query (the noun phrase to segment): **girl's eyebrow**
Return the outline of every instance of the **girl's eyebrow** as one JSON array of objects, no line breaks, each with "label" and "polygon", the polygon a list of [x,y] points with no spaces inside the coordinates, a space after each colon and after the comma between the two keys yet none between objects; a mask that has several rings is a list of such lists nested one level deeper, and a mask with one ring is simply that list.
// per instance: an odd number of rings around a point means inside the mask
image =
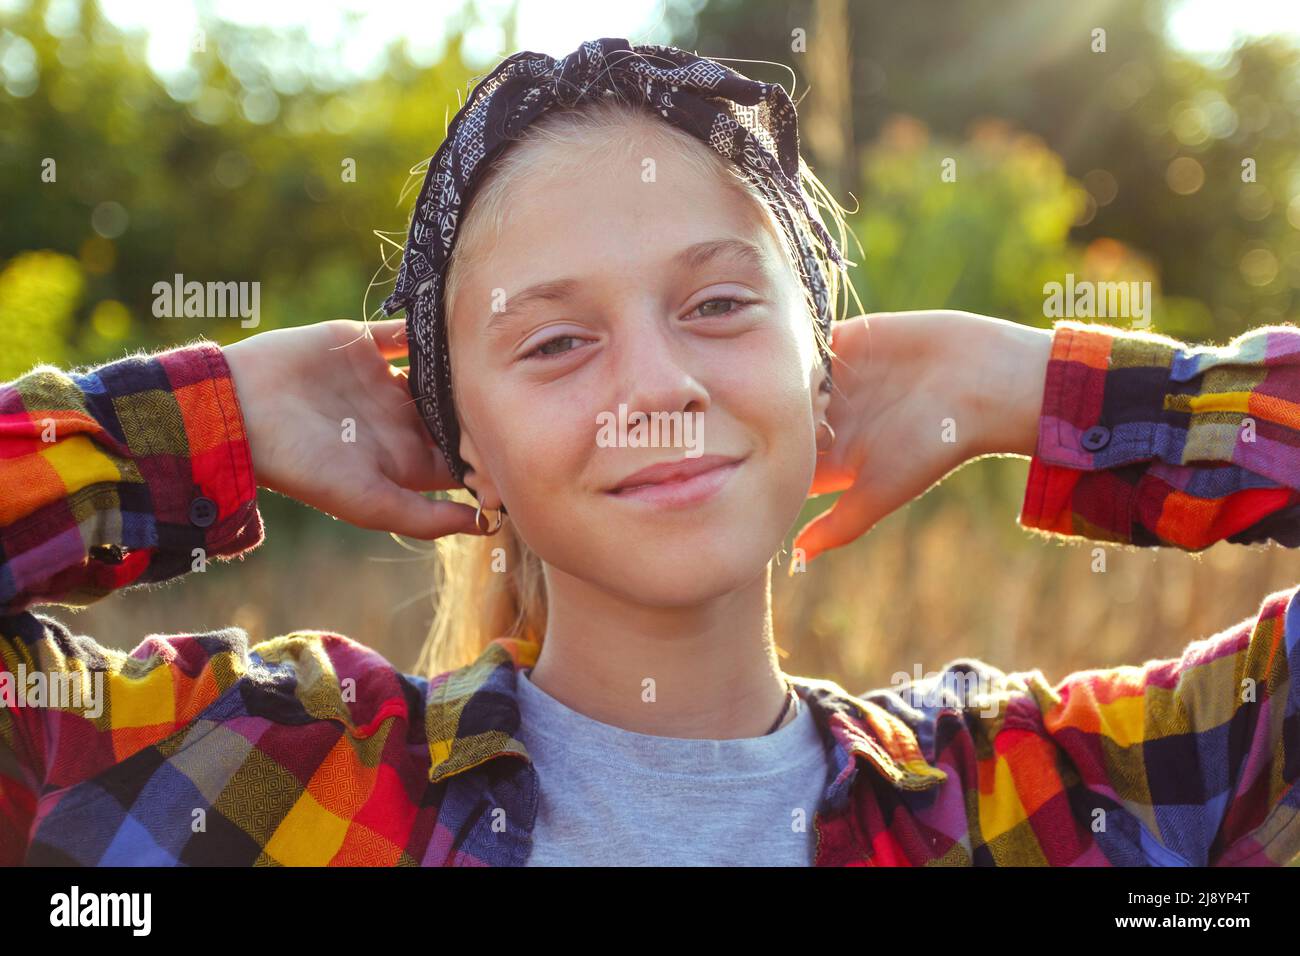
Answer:
[{"label": "girl's eyebrow", "polygon": [[683,249],[673,257],[672,264],[679,267],[696,268],[709,263],[718,258],[728,256],[762,269],[770,263],[768,253],[761,247],[750,241],[736,237],[727,237],[699,242]]},{"label": "girl's eyebrow", "polygon": [[561,301],[572,296],[578,285],[577,279],[563,278],[544,282],[532,285],[508,298],[506,307],[498,311],[494,311],[490,319],[484,326],[484,335],[491,335],[525,306],[534,301]]},{"label": "girl's eyebrow", "polygon": [[[699,268],[721,258],[728,257],[761,270],[770,264],[770,256],[762,247],[750,241],[735,237],[726,237],[698,242],[677,252],[669,262],[671,267],[691,269]],[[572,296],[580,284],[575,278],[561,278],[534,284],[509,297],[507,306],[499,311],[495,311],[484,327],[484,335],[491,335],[527,305],[535,301],[561,301]]]}]

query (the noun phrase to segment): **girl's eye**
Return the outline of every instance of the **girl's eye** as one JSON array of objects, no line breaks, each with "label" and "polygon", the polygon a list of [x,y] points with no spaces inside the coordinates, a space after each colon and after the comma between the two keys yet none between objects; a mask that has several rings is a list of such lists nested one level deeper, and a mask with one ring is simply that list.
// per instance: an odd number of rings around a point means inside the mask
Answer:
[{"label": "girl's eye", "polygon": [[[696,308],[703,317],[713,317],[733,314],[740,311],[749,304],[749,302],[726,297],[707,299]],[[722,303],[729,304],[730,308],[720,311],[712,310],[707,307]]]},{"label": "girl's eye", "polygon": [[[735,314],[752,303],[748,301],[725,297],[704,300],[696,310],[704,317],[715,317]],[[576,349],[570,348],[557,350],[552,347],[565,342],[581,342],[580,337],[562,334],[544,342],[523,357],[526,359],[558,357]],[[720,304],[724,304],[728,307],[719,311],[708,308]]]},{"label": "girl's eye", "polygon": [[544,342],[531,352],[523,357],[527,359],[552,357],[565,354],[573,349],[565,349],[558,351],[547,351],[552,346],[558,343],[579,341],[578,337],[565,335],[555,337]]}]

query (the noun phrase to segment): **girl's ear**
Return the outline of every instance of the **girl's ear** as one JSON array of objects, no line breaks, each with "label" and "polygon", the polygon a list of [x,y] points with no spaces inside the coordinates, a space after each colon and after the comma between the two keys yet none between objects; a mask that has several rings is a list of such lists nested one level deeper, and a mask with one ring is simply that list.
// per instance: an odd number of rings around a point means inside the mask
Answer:
[{"label": "girl's ear", "polygon": [[475,495],[485,508],[494,509],[501,507],[502,502],[490,475],[480,467],[481,457],[478,449],[467,429],[462,427],[458,453],[466,466],[463,482]]},{"label": "girl's ear", "polygon": [[815,420],[825,419],[832,394],[832,385],[830,377],[824,366],[819,363],[813,377],[812,403]]}]

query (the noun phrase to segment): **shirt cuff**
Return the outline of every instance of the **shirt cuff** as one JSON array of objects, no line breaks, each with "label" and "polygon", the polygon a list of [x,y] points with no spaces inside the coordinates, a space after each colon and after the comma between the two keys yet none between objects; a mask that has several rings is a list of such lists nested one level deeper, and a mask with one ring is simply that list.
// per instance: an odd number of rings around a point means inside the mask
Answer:
[{"label": "shirt cuff", "polygon": [[1031,461],[1019,522],[1025,527],[1068,534],[1084,533],[1104,539],[1114,537],[1103,529],[1128,527],[1127,510],[1133,506],[1131,483],[1117,480],[1104,503],[1100,497],[1091,502],[1100,511],[1084,530],[1077,527],[1073,496],[1081,473],[1107,471],[1161,457],[1163,445],[1168,445],[1172,430],[1166,405],[1177,342],[1154,334],[1073,320],[1060,320],[1054,325],[1052,346],[1046,373],[1036,449]]},{"label": "shirt cuff", "polygon": [[[236,394],[232,375],[222,349],[215,343],[202,341],[157,354],[155,358],[167,376],[184,428],[188,451],[188,481],[148,480],[160,529],[171,523],[206,529],[206,556],[232,557],[259,545],[264,538],[264,529],[257,505],[257,488],[244,416]],[[154,456],[144,456],[145,463],[157,461]]]}]

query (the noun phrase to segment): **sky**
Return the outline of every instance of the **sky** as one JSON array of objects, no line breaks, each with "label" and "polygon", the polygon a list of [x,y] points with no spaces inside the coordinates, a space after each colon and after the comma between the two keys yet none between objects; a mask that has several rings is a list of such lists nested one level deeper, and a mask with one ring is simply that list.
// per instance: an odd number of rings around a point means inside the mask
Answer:
[{"label": "sky", "polygon": [[[445,25],[464,8],[465,0],[170,0],[100,0],[106,15],[120,27],[149,32],[148,59],[155,71],[163,75],[181,70],[188,61],[193,38],[201,23],[199,11],[235,23],[272,28],[303,27],[313,46],[335,50],[343,71],[362,76],[376,67],[387,44],[404,36],[416,61],[431,64],[440,57]],[[585,39],[597,36],[625,36],[636,42],[668,42],[662,0],[534,0],[521,4],[518,27],[519,47],[562,57]],[[1214,60],[1241,38],[1270,33],[1288,33],[1300,39],[1300,0],[1178,0],[1167,25],[1174,44]],[[496,25],[510,5],[509,0],[472,0],[484,24],[466,36],[466,52],[473,65],[487,69],[507,54],[503,31]],[[75,0],[54,0],[51,16],[57,22],[61,9],[75,9]],[[22,0],[0,0],[2,7]]]},{"label": "sky", "polygon": [[1230,49],[1239,38],[1276,33],[1289,34],[1300,39],[1300,3],[1295,0],[1184,0],[1172,13],[1168,22],[1169,35],[1175,44],[1191,52],[1215,54]]},{"label": "sky", "polygon": [[[361,75],[379,63],[386,45],[404,36],[417,62],[437,62],[443,39],[443,26],[465,7],[463,0],[280,0],[208,0],[202,4],[216,18],[247,26],[304,27],[314,46],[338,47],[343,68]],[[519,47],[560,57],[594,36],[628,36],[636,42],[667,42],[663,24],[662,0],[549,0],[521,4],[518,25]],[[100,0],[106,16],[120,27],[149,30],[148,59],[155,71],[163,73],[182,68],[188,60],[191,38],[200,25],[198,6],[193,0]],[[504,32],[496,26],[510,7],[508,0],[474,0],[484,25],[466,35],[466,56],[478,67],[489,67],[514,50],[506,50]]]}]

